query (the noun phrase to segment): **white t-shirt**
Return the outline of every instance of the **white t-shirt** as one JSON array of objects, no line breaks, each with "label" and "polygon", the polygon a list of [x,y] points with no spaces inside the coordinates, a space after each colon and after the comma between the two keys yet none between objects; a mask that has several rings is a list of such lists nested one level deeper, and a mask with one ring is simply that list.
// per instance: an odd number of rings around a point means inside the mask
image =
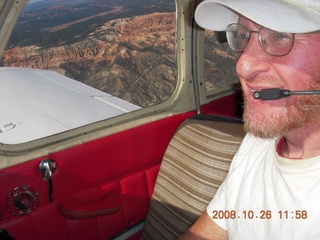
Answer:
[{"label": "white t-shirt", "polygon": [[280,157],[276,151],[278,140],[269,140],[257,138],[249,134],[247,134],[237,153],[232,162],[229,173],[227,177],[208,206],[207,211],[209,215],[219,226],[228,231],[229,239],[252,240],[320,240],[320,156],[309,159],[296,160]]}]

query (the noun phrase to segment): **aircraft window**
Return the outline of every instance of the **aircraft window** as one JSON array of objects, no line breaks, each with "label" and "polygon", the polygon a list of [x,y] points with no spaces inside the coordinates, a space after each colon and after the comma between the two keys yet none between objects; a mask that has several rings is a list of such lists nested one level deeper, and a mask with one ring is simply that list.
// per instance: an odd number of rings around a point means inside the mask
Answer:
[{"label": "aircraft window", "polygon": [[239,82],[235,69],[236,61],[239,54],[233,52],[225,41],[224,43],[224,33],[214,33],[216,32],[205,30],[204,51],[204,55],[205,59],[204,64],[204,74],[205,84],[207,95],[216,90]]},{"label": "aircraft window", "polygon": [[[20,141],[29,141],[136,110],[156,105],[165,101],[173,94],[177,81],[177,73],[175,49],[176,33],[175,1],[139,0],[99,0],[95,1],[87,0],[76,1],[72,0],[57,1],[37,0],[30,0],[20,17],[12,34],[2,58],[0,72],[1,79],[13,79],[7,89],[17,88],[15,97],[20,96],[20,111],[23,104],[35,107],[28,111],[42,111],[33,113],[28,125],[31,134],[23,134],[29,138]],[[23,120],[11,120],[7,115],[6,119],[0,119],[1,123],[14,125],[10,139]],[[29,126],[33,123],[37,127],[36,131]],[[44,110],[46,102],[51,106]],[[21,116],[21,112],[9,112]],[[14,139],[7,143],[16,143]],[[41,124],[47,124],[42,129]],[[49,127],[48,121],[52,123]],[[14,109],[15,105],[9,108]],[[85,100],[90,97],[90,101]],[[21,133],[16,135],[21,137]]]}]

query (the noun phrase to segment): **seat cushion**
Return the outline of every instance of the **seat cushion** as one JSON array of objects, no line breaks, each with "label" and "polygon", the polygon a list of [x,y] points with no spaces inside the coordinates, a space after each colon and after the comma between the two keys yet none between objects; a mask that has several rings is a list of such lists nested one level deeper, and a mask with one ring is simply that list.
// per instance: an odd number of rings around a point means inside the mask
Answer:
[{"label": "seat cushion", "polygon": [[205,210],[208,204],[227,175],[231,161],[237,151],[244,136],[243,125],[238,123],[215,121],[211,119],[200,120],[196,119],[192,119],[186,121],[178,130],[172,139],[167,149],[163,159],[153,195],[149,211],[145,224],[141,239],[175,239],[186,231],[198,218]]}]

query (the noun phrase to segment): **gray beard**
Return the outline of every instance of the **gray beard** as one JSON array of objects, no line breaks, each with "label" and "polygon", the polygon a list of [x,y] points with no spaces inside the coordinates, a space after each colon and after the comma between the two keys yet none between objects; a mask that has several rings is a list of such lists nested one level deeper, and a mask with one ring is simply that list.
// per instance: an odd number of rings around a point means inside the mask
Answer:
[{"label": "gray beard", "polygon": [[290,132],[297,129],[302,127],[311,122],[320,115],[320,96],[295,96],[295,101],[288,103],[287,106],[279,107],[275,107],[271,113],[267,113],[262,110],[251,110],[245,99],[244,108],[244,127],[247,132],[252,134],[257,137],[270,139],[284,136]]}]

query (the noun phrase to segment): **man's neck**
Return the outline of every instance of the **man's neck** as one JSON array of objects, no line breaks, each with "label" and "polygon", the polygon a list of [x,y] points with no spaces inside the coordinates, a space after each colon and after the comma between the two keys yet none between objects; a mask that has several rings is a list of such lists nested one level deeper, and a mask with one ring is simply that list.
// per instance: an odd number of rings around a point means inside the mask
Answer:
[{"label": "man's neck", "polygon": [[282,146],[280,150],[280,154],[284,157],[294,159],[300,159],[311,158],[320,155],[320,121],[318,118],[317,121],[313,121],[313,122],[301,128],[295,130],[291,132],[285,136],[285,141]]}]

